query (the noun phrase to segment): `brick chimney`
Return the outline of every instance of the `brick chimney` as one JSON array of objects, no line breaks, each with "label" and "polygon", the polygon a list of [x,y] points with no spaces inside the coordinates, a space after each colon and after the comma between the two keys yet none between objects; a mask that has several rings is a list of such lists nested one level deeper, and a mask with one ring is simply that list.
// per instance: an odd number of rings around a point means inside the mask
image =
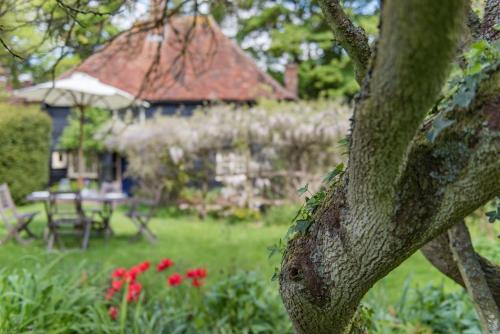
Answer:
[{"label": "brick chimney", "polygon": [[290,92],[297,98],[298,96],[298,65],[295,63],[290,63],[286,65],[284,76],[285,88]]}]

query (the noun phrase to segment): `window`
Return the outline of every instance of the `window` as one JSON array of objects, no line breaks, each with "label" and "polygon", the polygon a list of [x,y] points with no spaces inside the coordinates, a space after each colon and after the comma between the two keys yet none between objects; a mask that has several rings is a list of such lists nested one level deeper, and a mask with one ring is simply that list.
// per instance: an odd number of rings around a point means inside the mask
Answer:
[{"label": "window", "polygon": [[92,179],[98,179],[98,157],[95,155],[91,155],[87,154],[84,158],[84,169],[82,173],[79,173],[78,154],[76,153],[69,154],[68,173],[68,177],[73,178],[77,178],[81,175],[83,178]]},{"label": "window", "polygon": [[66,169],[68,166],[68,156],[66,152],[58,151],[53,151],[51,157],[51,165],[52,169]]}]

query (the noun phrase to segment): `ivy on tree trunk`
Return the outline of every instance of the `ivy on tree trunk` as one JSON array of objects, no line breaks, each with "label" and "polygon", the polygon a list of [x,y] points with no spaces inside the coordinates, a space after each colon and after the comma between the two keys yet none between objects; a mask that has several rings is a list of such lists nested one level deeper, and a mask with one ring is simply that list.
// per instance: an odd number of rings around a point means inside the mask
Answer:
[{"label": "ivy on tree trunk", "polygon": [[354,60],[359,74],[364,72],[361,91],[356,102],[349,141],[349,160],[346,172],[336,186],[332,186],[319,208],[315,211],[307,230],[296,234],[288,243],[284,253],[279,278],[281,295],[297,333],[355,333],[363,330],[355,319],[360,300],[372,286],[419,249],[500,193],[500,120],[500,76],[497,63],[485,68],[480,74],[463,81],[454,95],[441,99],[440,95],[464,34],[470,5],[464,0],[435,1],[431,0],[384,0],[381,11],[380,37],[369,51],[362,30],[356,29],[342,11],[338,0],[319,0],[326,18],[340,43]]}]

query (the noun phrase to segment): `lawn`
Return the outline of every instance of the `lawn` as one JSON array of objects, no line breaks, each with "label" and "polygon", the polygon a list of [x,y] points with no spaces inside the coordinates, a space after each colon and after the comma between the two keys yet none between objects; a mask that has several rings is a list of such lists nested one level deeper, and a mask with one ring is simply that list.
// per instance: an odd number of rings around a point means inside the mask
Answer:
[{"label": "lawn", "polygon": [[[79,263],[85,260],[85,265],[110,270],[115,267],[128,267],[145,260],[155,262],[165,257],[172,258],[182,269],[194,266],[204,266],[209,270],[208,286],[223,275],[241,270],[257,272],[263,280],[268,281],[272,286],[271,278],[275,268],[279,262],[278,255],[269,260],[267,248],[285,234],[287,227],[282,225],[268,226],[251,223],[242,223],[230,224],[223,220],[209,219],[202,221],[192,215],[181,214],[172,210],[164,210],[151,223],[151,229],[158,235],[158,243],[151,244],[144,240],[131,241],[131,237],[136,231],[134,225],[125,217],[123,207],[115,212],[112,223],[116,235],[107,241],[97,237],[92,238],[89,249],[83,252],[75,248],[70,250],[47,252],[41,239],[23,247],[13,242],[1,246],[0,251],[0,262],[5,270],[17,268],[30,268],[38,264],[43,266],[56,258],[60,258],[59,270],[69,270]],[[455,284],[429,265],[420,253],[416,253],[376,285],[366,297],[375,299],[382,304],[393,303],[398,300],[405,282],[410,279],[410,286],[424,286],[430,283],[437,284],[444,284],[447,289],[453,290],[458,288]],[[500,234],[499,229],[494,230],[476,219],[471,224],[473,233],[479,240],[479,247],[494,256],[494,260],[499,260],[499,255],[495,253],[495,235]],[[41,204],[21,207],[22,211],[37,210],[41,212],[32,225],[37,234],[42,235],[46,222]],[[5,235],[3,225],[0,229],[0,235]]]}]

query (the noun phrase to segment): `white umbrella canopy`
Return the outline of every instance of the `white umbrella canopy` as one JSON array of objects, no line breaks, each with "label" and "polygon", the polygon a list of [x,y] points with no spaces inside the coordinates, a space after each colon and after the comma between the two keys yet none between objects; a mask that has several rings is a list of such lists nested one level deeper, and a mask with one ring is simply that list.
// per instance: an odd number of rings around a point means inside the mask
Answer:
[{"label": "white umbrella canopy", "polygon": [[84,114],[85,107],[96,107],[114,110],[121,109],[133,106],[148,106],[147,102],[136,99],[133,95],[117,88],[103,83],[98,79],[81,72],[75,72],[69,77],[13,91],[14,96],[33,102],[42,102],[51,106],[68,107],[77,107],[80,112],[80,127],[78,156],[79,174],[78,180],[80,187],[84,184],[82,175],[84,163],[83,144],[84,132],[83,134]]},{"label": "white umbrella canopy", "polygon": [[42,102],[52,106],[75,107],[73,106],[96,107],[114,110],[121,109],[132,106],[147,106],[145,102],[134,98],[131,94],[112,86],[103,83],[98,79],[81,72],[75,72],[69,77],[52,81],[21,89],[14,91],[14,96],[30,101],[38,102]]}]

